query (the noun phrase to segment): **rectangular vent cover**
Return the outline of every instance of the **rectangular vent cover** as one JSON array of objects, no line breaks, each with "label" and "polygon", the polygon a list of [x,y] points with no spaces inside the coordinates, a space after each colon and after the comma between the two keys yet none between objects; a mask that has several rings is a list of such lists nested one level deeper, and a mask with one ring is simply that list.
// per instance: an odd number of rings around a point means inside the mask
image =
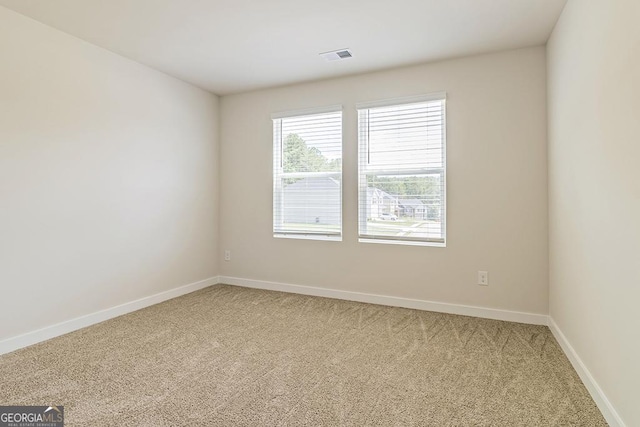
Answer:
[{"label": "rectangular vent cover", "polygon": [[330,61],[340,60],[349,58],[353,57],[353,56],[349,49],[341,49],[339,50],[322,53],[320,54],[325,60]]}]

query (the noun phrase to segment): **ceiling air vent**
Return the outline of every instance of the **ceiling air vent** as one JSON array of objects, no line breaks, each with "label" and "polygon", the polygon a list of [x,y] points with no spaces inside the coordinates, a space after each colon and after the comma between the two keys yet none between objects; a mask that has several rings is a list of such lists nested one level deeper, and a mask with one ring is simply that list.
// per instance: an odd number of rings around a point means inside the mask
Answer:
[{"label": "ceiling air vent", "polygon": [[353,56],[349,49],[341,49],[339,50],[322,53],[320,54],[325,60],[330,61],[340,60],[350,58]]}]

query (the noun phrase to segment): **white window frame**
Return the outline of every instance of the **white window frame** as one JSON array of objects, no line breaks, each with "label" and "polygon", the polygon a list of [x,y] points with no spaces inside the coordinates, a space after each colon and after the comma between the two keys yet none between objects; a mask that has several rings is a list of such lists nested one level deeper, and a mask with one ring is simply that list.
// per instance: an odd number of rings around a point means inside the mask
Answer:
[{"label": "white window frame", "polygon": [[[442,247],[446,247],[447,189],[446,179],[447,171],[447,161],[446,150],[447,146],[446,123],[447,109],[446,92],[437,92],[424,95],[359,103],[355,105],[358,112],[358,222],[358,241],[362,243],[369,243],[403,245]],[[431,101],[442,101],[444,106],[443,113],[443,127],[442,168],[429,168],[403,169],[407,174],[439,175],[443,186],[442,193],[442,206],[441,231],[442,239],[417,238],[403,237],[397,238],[366,233],[367,221],[366,209],[362,209],[363,195],[366,201],[367,186],[367,174],[386,175],[397,175],[395,171],[388,171],[384,168],[368,168],[364,161],[368,148],[368,139],[361,134],[364,130],[360,128],[360,110],[382,107],[427,102]]]},{"label": "white window frame", "polygon": [[[283,150],[282,119],[304,116],[310,116],[320,114],[341,112],[341,149],[344,153],[344,114],[342,104],[330,106],[274,113],[271,116],[273,127],[273,169],[272,173],[273,185],[273,218],[272,225],[273,237],[278,238],[336,241],[342,241],[343,219],[343,179],[342,174],[343,166],[339,172],[292,172],[284,173],[283,168]],[[332,233],[319,233],[294,231],[290,232],[278,231],[276,222],[279,218],[281,223],[284,217],[284,211],[282,179],[287,178],[305,178],[308,177],[338,177],[340,184],[340,196],[339,200],[340,214],[340,224],[339,231]]]}]

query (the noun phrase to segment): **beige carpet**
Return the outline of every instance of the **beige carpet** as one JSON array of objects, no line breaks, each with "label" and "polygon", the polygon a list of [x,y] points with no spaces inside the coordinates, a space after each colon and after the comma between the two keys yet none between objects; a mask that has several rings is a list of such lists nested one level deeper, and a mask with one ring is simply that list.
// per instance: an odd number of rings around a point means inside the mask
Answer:
[{"label": "beige carpet", "polygon": [[547,327],[488,320],[228,286],[215,286],[0,357],[0,404],[65,405],[66,426],[286,426],[600,426],[607,425]]}]

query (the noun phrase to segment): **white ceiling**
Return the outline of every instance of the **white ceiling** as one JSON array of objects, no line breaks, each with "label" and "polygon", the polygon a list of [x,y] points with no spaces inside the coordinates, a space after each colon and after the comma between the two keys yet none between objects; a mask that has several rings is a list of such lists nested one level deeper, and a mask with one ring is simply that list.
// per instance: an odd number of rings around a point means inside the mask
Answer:
[{"label": "white ceiling", "polygon": [[[0,4],[46,24],[218,94],[226,94],[259,88],[363,72],[440,59],[542,44],[547,40],[567,0],[232,0],[0,0]],[[326,63],[318,53],[350,47],[354,58]]]}]

